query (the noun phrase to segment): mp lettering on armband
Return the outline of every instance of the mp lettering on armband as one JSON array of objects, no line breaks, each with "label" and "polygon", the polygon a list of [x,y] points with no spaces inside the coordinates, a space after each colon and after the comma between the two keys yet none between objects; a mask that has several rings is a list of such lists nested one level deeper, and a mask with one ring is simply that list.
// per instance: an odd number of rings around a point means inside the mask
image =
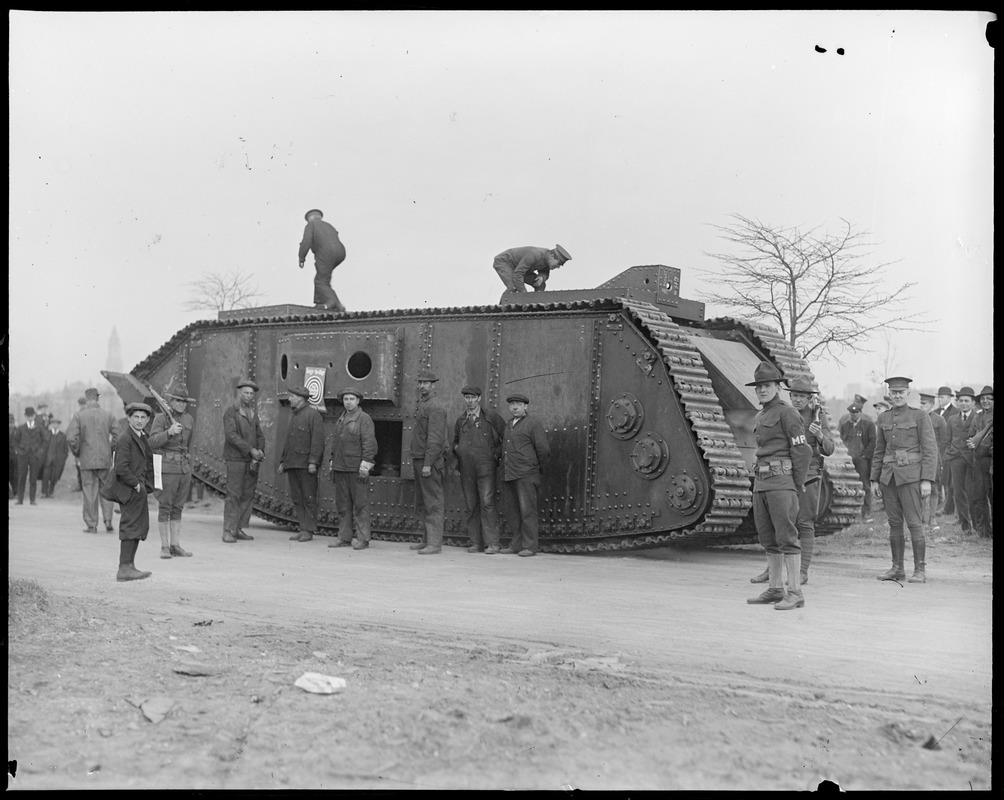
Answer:
[{"label": "mp lettering on armband", "polygon": [[806,438],[803,434],[795,437],[791,437],[791,445],[794,446],[803,445],[807,444]]}]

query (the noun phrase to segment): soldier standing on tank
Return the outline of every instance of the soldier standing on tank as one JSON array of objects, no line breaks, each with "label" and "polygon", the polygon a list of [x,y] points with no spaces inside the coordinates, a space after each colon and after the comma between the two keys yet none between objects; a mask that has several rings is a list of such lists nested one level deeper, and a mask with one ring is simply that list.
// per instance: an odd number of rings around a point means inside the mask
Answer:
[{"label": "soldier standing on tank", "polygon": [[753,512],[759,540],[767,553],[769,587],[761,595],[747,600],[748,604],[773,604],[776,610],[789,610],[803,607],[805,602],[801,586],[801,553],[797,523],[800,509],[800,497],[804,492],[812,451],[807,441],[802,415],[794,408],[781,400],[779,393],[783,377],[771,362],[763,361],[756,369],[751,384],[762,407],[754,419],[754,432],[757,444],[753,492]]},{"label": "soldier standing on tank", "polygon": [[[349,547],[359,551],[370,546],[371,532],[368,496],[370,470],[374,467],[378,449],[373,419],[359,407],[364,395],[356,386],[348,386],[337,394],[345,410],[334,424],[328,447],[330,474],[334,486],[336,507],[339,518],[339,532],[337,540],[328,548]],[[354,528],[357,541],[353,542]]]},{"label": "soldier standing on tank", "polygon": [[467,385],[461,391],[466,408],[465,412],[454,423],[453,451],[458,461],[458,468],[467,513],[467,533],[472,543],[467,552],[496,554],[500,551],[497,514],[495,506],[496,476],[506,422],[496,413],[485,409],[481,404],[482,389],[478,386]]},{"label": "soldier standing on tank", "polygon": [[345,259],[346,253],[337,231],[333,226],[323,220],[323,212],[318,209],[311,209],[304,215],[307,222],[298,252],[299,268],[304,269],[307,251],[313,252],[315,261],[314,298],[315,307],[344,312],[345,308],[331,284],[332,273]]},{"label": "soldier standing on tank", "polygon": [[512,535],[509,546],[500,552],[504,554],[517,554],[522,557],[532,557],[538,553],[538,512],[541,477],[550,459],[550,448],[543,425],[535,418],[528,415],[529,398],[523,394],[513,394],[506,399],[513,419],[505,426],[501,462],[503,511]]},{"label": "soldier standing on tank", "polygon": [[253,540],[253,536],[246,534],[243,529],[249,525],[252,507],[259,474],[259,468],[265,457],[264,448],[265,439],[254,406],[258,386],[254,381],[244,380],[237,384],[238,401],[226,409],[223,416],[224,439],[223,458],[226,463],[226,497],[224,507],[224,526],[222,542],[233,543],[239,540]]},{"label": "soldier standing on tank", "polygon": [[415,423],[411,443],[411,454],[417,491],[416,498],[420,506],[424,527],[422,542],[410,546],[412,550],[417,550],[420,555],[441,553],[442,548],[444,521],[444,491],[445,455],[448,448],[446,411],[436,395],[435,386],[439,378],[429,370],[423,370],[417,377],[419,396],[415,416]]},{"label": "soldier standing on tank", "polygon": [[910,378],[897,376],[886,379],[892,408],[878,418],[876,444],[871,476],[874,490],[881,493],[889,524],[892,567],[878,580],[901,580],[905,577],[904,562],[905,547],[904,520],[910,530],[915,568],[909,582],[926,583],[925,540],[923,518],[923,505],[931,495],[936,472],[938,452],[933,427],[928,413],[908,405]]},{"label": "soldier standing on tank", "polygon": [[290,495],[297,517],[299,530],[289,540],[300,542],[311,541],[317,529],[318,469],[323,458],[324,444],[324,422],[320,413],[309,405],[310,391],[303,385],[289,390],[289,400],[292,411],[284,443],[280,450],[278,472],[287,476]]},{"label": "soldier standing on tank", "polygon": [[[799,497],[799,510],[796,523],[801,551],[800,572],[800,585],[807,585],[809,568],[814,549],[815,521],[818,511],[824,458],[834,452],[835,444],[830,431],[828,416],[815,396],[818,392],[807,378],[799,376],[792,381],[789,391],[792,406],[801,414],[806,433],[806,439],[812,450],[804,490]],[[765,583],[769,578],[769,570],[765,570],[761,575],[751,579],[751,583]]]},{"label": "soldier standing on tank", "polygon": [[153,490],[158,503],[158,523],[161,545],[160,558],[189,557],[193,554],[180,546],[183,508],[190,491],[192,479],[190,445],[194,427],[194,419],[187,412],[188,403],[195,401],[189,396],[187,386],[180,385],[165,394],[172,414],[161,412],[154,417],[150,431],[149,444],[155,455],[161,456],[161,478],[162,488]]},{"label": "soldier standing on tank", "polygon": [[945,451],[950,440],[950,433],[948,424],[944,418],[935,411],[935,398],[934,394],[920,393],[920,401],[921,409],[927,413],[931,421],[938,449],[938,462],[935,473],[931,496],[928,501],[928,519],[934,519],[937,513],[943,479],[944,469]]}]

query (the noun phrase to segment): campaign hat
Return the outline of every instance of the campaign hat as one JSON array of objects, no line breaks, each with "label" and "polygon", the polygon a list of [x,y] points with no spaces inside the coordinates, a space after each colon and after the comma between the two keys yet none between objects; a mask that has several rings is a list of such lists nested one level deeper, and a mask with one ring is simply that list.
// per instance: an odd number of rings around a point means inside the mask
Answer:
[{"label": "campaign hat", "polygon": [[238,383],[236,388],[239,389],[246,387],[252,388],[256,392],[260,391],[258,385],[253,381],[249,379],[245,379]]},{"label": "campaign hat", "polygon": [[529,404],[530,402],[529,398],[526,395],[519,393],[509,395],[506,399],[506,403],[513,402],[521,402],[525,404]]},{"label": "campaign hat", "polygon": [[807,394],[817,394],[818,390],[814,388],[812,383],[807,377],[799,376],[792,380],[789,388],[789,392],[795,392]]},{"label": "campaign hat", "polygon": [[439,378],[430,370],[426,369],[419,372],[418,376],[416,377],[416,381],[422,382],[420,381],[438,382]]},{"label": "campaign hat", "polygon": [[761,384],[775,382],[780,383],[785,380],[775,365],[767,361],[761,361],[754,373],[754,378],[752,382],[746,384],[746,386],[755,386]]},{"label": "campaign hat", "polygon": [[570,255],[567,250],[560,245],[556,244],[554,250],[558,257],[564,262],[570,261],[572,257]]},{"label": "campaign hat", "polygon": [[187,386],[183,384],[178,385],[172,390],[165,392],[166,397],[169,399],[173,399],[191,403],[191,402],[195,402],[195,398],[189,396]]},{"label": "campaign hat", "polygon": [[482,391],[480,387],[475,385],[467,385],[462,388],[461,393],[463,395],[469,395],[480,396],[482,395]]},{"label": "campaign hat", "polygon": [[126,417],[132,416],[133,413],[140,411],[145,412],[148,416],[152,416],[152,409],[148,404],[141,402],[131,402],[125,408]]},{"label": "campaign hat", "polygon": [[886,378],[885,382],[890,391],[894,389],[908,389],[912,379],[910,378],[899,376]]},{"label": "campaign hat", "polygon": [[954,395],[953,391],[950,387],[946,386],[942,386],[936,391],[939,396],[943,395],[951,397]]},{"label": "campaign hat", "polygon": [[323,211],[316,209],[311,209],[306,212],[304,216],[305,216],[305,220],[309,221],[309,216],[314,213],[320,214],[323,219]]},{"label": "campaign hat", "polygon": [[994,392],[993,391],[993,387],[989,385],[985,385],[978,395],[975,396],[978,398],[984,396],[993,396]]},{"label": "campaign hat", "polygon": [[346,394],[351,394],[357,397],[361,401],[364,397],[362,390],[355,386],[350,385],[339,390],[336,396],[339,400]]},{"label": "campaign hat", "polygon": [[299,386],[288,389],[289,394],[297,395],[305,399],[309,399],[310,395],[310,391],[304,386]]},{"label": "campaign hat", "polygon": [[976,396],[973,389],[967,386],[963,386],[956,394],[956,398],[965,397],[969,397],[975,399]]}]

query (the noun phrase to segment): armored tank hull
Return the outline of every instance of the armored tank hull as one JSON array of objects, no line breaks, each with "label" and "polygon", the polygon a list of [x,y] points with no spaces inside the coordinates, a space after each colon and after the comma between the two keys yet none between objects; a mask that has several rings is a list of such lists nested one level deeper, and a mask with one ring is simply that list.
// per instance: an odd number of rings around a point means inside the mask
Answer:
[{"label": "armored tank hull", "polygon": [[[126,402],[136,398],[136,379],[162,393],[183,382],[194,398],[193,476],[217,492],[226,491],[222,417],[240,379],[250,377],[259,384],[258,409],[267,444],[254,504],[255,514],[281,525],[295,525],[295,516],[285,477],[277,472],[277,454],[290,419],[289,389],[305,384],[330,427],[341,412],[337,390],[351,383],[365,392],[364,408],[374,420],[380,454],[369,481],[374,539],[419,540],[422,526],[415,507],[416,486],[409,451],[414,422],[416,375],[427,368],[439,375],[438,393],[450,409],[449,426],[464,411],[460,389],[470,382],[484,387],[483,403],[508,417],[504,399],[514,391],[530,397],[530,410],[545,426],[553,454],[541,484],[540,546],[543,551],[564,553],[649,547],[667,543],[730,544],[755,541],[750,472],[756,448],[751,425],[759,404],[746,384],[760,360],[772,360],[787,378],[812,375],[807,363],[771,328],[732,318],[705,320],[703,304],[679,297],[680,270],[658,265],[631,268],[594,290],[504,294],[499,304],[458,308],[335,313],[290,305],[222,312],[218,320],[192,323],[125,376],[106,373]],[[850,459],[838,438],[836,453],[827,459],[816,535],[831,534],[858,519],[864,494]],[[445,541],[466,546],[464,501],[456,473],[447,473]],[[334,533],[338,523],[332,484],[322,475],[319,506],[321,532]]]}]

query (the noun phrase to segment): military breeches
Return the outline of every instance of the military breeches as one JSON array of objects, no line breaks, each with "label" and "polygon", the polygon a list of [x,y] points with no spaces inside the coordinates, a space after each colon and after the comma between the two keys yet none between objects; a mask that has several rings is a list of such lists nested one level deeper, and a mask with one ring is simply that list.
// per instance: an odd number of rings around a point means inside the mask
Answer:
[{"label": "military breeches", "polygon": [[290,496],[296,512],[300,531],[313,533],[317,531],[318,478],[317,473],[311,474],[307,468],[285,469],[288,482]]},{"label": "military breeches", "polygon": [[158,522],[181,519],[184,505],[188,498],[192,479],[191,473],[162,473],[163,489],[155,489],[154,493],[159,505],[158,510]]},{"label": "military breeches", "polygon": [[537,552],[539,548],[538,535],[539,524],[538,513],[540,477],[536,475],[530,477],[501,482],[504,514],[512,535],[509,547],[516,552],[525,549]]},{"label": "military breeches", "polygon": [[348,543],[352,541],[354,530],[360,542],[370,542],[370,514],[368,506],[369,479],[362,479],[357,472],[332,472],[334,485],[336,507],[339,518],[339,540]]},{"label": "military breeches", "polygon": [[924,534],[922,516],[922,501],[919,481],[897,485],[894,476],[888,484],[881,484],[882,497],[889,524],[891,539],[903,538],[904,520],[911,533],[911,539],[915,541],[924,541]]},{"label": "military breeches", "polygon": [[798,494],[793,490],[772,490],[753,493],[753,503],[754,519],[760,543],[769,554],[795,554],[800,552],[797,523],[800,507]]},{"label": "military breeches", "polygon": [[249,524],[254,497],[258,479],[258,471],[251,471],[251,462],[227,460],[227,474],[226,497],[224,507],[224,531],[232,533],[245,528]]},{"label": "military breeches", "polygon": [[964,531],[968,531],[973,526],[970,514],[969,498],[967,492],[966,479],[966,473],[968,466],[963,458],[959,457],[948,462],[947,466],[950,468],[952,489],[955,508],[960,524]]},{"label": "military breeches", "polygon": [[17,491],[18,502],[23,502],[26,484],[29,489],[29,497],[31,502],[35,502],[37,486],[42,466],[42,459],[39,455],[32,453],[18,453]]},{"label": "military breeches", "polygon": [[91,469],[81,468],[81,482],[83,498],[83,519],[87,528],[97,528],[99,507],[102,517],[107,526],[113,522],[113,503],[100,497],[100,490],[104,485],[106,481],[114,479],[109,469]]},{"label": "military breeches", "polygon": [[467,533],[473,544],[479,548],[499,544],[498,524],[495,504],[496,482],[496,466],[493,459],[484,463],[476,463],[469,459],[460,458],[460,476],[467,514]]},{"label": "military breeches", "polygon": [[444,519],[444,506],[443,469],[438,466],[432,466],[430,477],[423,477],[421,473],[423,465],[423,459],[413,459],[413,465],[417,488],[416,497],[424,522],[425,531],[423,541],[428,547],[442,547]]}]

